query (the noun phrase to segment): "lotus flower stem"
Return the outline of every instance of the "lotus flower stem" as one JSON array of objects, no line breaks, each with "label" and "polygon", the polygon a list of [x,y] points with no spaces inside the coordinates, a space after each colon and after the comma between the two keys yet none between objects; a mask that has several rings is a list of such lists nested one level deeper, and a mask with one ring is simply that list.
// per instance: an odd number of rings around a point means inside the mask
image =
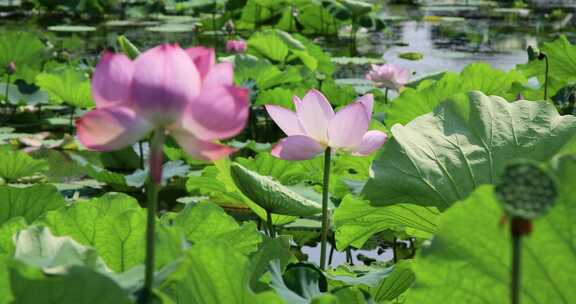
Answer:
[{"label": "lotus flower stem", "polygon": [[268,211],[266,211],[267,219],[268,232],[270,237],[273,238],[275,237],[275,233],[272,218],[272,213]]},{"label": "lotus flower stem", "polygon": [[140,159],[140,168],[143,169],[144,169],[144,162],[143,145],[143,140],[142,140],[138,142],[139,155]]},{"label": "lotus flower stem", "polygon": [[71,107],[71,110],[69,118],[69,123],[70,133],[73,134],[74,126],[74,116],[76,108],[75,107]]},{"label": "lotus flower stem", "polygon": [[7,73],[6,87],[5,89],[4,100],[5,104],[9,104],[8,98],[9,90],[10,81],[11,77],[10,73]]},{"label": "lotus flower stem", "polygon": [[347,247],[346,250],[346,258],[347,262],[351,265],[354,265],[353,260],[352,251],[351,247]]},{"label": "lotus flower stem", "polygon": [[162,149],[164,141],[165,133],[163,128],[159,128],[154,133],[150,148],[149,163],[149,175],[147,195],[148,200],[147,205],[147,219],[146,242],[145,275],[145,283],[142,296],[142,303],[144,304],[151,303],[154,275],[154,252],[155,230],[155,223],[158,194],[161,186],[162,174],[162,166],[163,158]]},{"label": "lotus flower stem", "polygon": [[397,239],[395,236],[393,239],[393,247],[392,245],[393,253],[393,263],[396,264],[397,262]]},{"label": "lotus flower stem", "polygon": [[331,249],[329,254],[328,265],[331,265],[333,259],[333,255],[335,250],[335,245],[331,243]]},{"label": "lotus flower stem", "polygon": [[389,88],[387,88],[386,87],[385,92],[384,98],[385,104],[388,104],[388,100],[389,102],[388,98]]},{"label": "lotus flower stem", "polygon": [[321,238],[320,269],[324,270],[326,266],[326,249],[329,226],[328,208],[329,186],[330,165],[331,161],[331,148],[327,147],[324,153],[324,168],[322,200],[322,215]]}]

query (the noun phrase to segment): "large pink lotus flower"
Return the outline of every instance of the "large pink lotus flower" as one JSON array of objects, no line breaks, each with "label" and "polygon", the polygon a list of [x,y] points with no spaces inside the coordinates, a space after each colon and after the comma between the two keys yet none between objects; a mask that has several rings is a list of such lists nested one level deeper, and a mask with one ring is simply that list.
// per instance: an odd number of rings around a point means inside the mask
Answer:
[{"label": "large pink lotus flower", "polygon": [[396,90],[398,90],[404,86],[409,80],[410,75],[410,71],[392,64],[386,64],[382,65],[372,65],[370,70],[366,76],[366,79],[374,82],[376,86]]},{"label": "large pink lotus flower", "polygon": [[274,105],[266,105],[267,112],[288,137],[281,140],[272,150],[272,155],[282,159],[291,160],[301,160],[310,159],[322,152],[328,147],[361,156],[369,155],[386,141],[387,137],[385,133],[375,130],[368,131],[369,124],[371,119],[373,106],[373,94],[367,94],[335,113],[324,95],[316,90],[311,90],[300,100],[297,96],[292,97],[296,111],[295,113],[283,107]]},{"label": "large pink lotus flower", "polygon": [[234,53],[244,53],[246,50],[247,46],[245,41],[243,40],[228,40],[226,43],[226,48],[227,52]]},{"label": "large pink lotus flower", "polygon": [[215,141],[235,136],[244,128],[248,114],[248,90],[233,86],[233,67],[231,63],[216,63],[214,50],[202,47],[183,49],[177,45],[164,44],[151,49],[141,54],[133,61],[123,54],[105,52],[96,67],[92,81],[92,94],[97,107],[77,120],[77,129],[80,142],[89,149],[104,151],[120,149],[139,141],[153,130],[158,129],[164,130],[174,138],[186,152],[195,158],[203,160],[216,160],[231,153],[235,150]]}]

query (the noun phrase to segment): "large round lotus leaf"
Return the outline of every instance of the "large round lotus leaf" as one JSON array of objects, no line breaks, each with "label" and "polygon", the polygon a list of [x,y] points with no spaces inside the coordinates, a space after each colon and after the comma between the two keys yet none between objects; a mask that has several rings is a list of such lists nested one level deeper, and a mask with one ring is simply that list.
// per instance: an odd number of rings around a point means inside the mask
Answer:
[{"label": "large round lotus leaf", "polygon": [[307,216],[316,214],[321,211],[321,206],[317,203],[302,196],[270,178],[249,170],[236,163],[231,166],[231,174],[237,186],[242,192],[245,195],[257,204],[269,212],[275,214],[298,216]]}]

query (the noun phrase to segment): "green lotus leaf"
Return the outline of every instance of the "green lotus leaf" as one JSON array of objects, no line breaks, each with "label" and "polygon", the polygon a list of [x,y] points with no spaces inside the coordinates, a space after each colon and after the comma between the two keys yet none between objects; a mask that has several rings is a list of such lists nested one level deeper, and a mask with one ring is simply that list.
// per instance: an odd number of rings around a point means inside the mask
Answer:
[{"label": "green lotus leaf", "polygon": [[43,269],[45,273],[56,274],[60,274],[65,273],[66,268],[73,266],[85,266],[91,269],[102,271],[109,271],[107,267],[99,257],[94,249],[79,244],[69,237],[57,237],[52,234],[48,228],[40,226],[31,226],[27,228],[19,231],[14,236],[14,241],[15,247],[14,258],[34,266]]},{"label": "green lotus leaf", "polygon": [[463,199],[479,185],[497,183],[507,163],[518,158],[536,161],[544,161],[550,158],[571,140],[576,129],[576,117],[570,115],[560,116],[552,104],[522,100],[511,103],[497,96],[487,96],[480,92],[471,92],[465,95],[459,95],[442,104],[431,113],[421,116],[404,126],[396,125],[391,128],[393,139],[385,145],[382,152],[373,163],[374,177],[369,179],[363,191],[365,198],[377,205],[390,205],[402,203],[411,203],[427,206],[434,206],[441,210],[446,209],[456,201]]},{"label": "green lotus leaf", "polygon": [[[312,303],[322,303],[323,298],[331,295],[327,293],[323,293],[321,289],[326,289],[327,281],[324,273],[315,266],[301,263],[292,265],[283,273],[281,267],[279,260],[275,260],[269,263],[269,271],[271,275],[270,286],[273,289],[284,299],[285,303],[303,304]],[[339,303],[337,302],[327,302],[330,303]]]},{"label": "green lotus leaf", "polygon": [[12,151],[8,149],[0,149],[0,178],[10,182],[15,181],[21,178],[29,177],[36,174],[47,171],[49,167],[48,162],[44,160],[38,160],[34,159],[24,152],[16,151]]},{"label": "green lotus leaf", "polygon": [[[109,276],[86,267],[78,266],[71,266],[65,273],[57,275],[49,274],[45,274],[41,271],[17,262],[11,262],[8,269],[9,273],[11,293],[15,300],[9,303],[29,304],[42,303],[76,304],[81,303],[109,303],[126,304],[133,303],[129,294],[114,282]],[[0,303],[4,303],[5,297],[0,300]]]},{"label": "green lotus leaf", "polygon": [[117,39],[117,42],[122,52],[129,57],[129,58],[134,59],[141,53],[138,49],[128,38],[123,35],[119,35]]},{"label": "green lotus leaf", "polygon": [[40,68],[43,57],[45,47],[41,40],[37,36],[32,33],[24,31],[23,32],[11,31],[2,31],[0,34],[2,38],[0,42],[0,69],[2,69],[2,73],[4,73],[4,68],[11,62],[15,63],[17,69],[13,79],[22,78],[29,82],[33,81],[36,74],[40,72]]},{"label": "green lotus leaf", "polygon": [[[214,163],[214,166],[207,166],[202,172],[201,176],[197,176],[191,175],[186,184],[187,190],[191,192],[197,192],[203,195],[208,196],[210,200],[224,206],[231,206],[237,208],[243,208],[250,209],[262,219],[266,220],[266,211],[257,204],[244,195],[238,188],[232,178],[229,160],[222,160]],[[273,214],[272,218],[274,225],[282,225],[293,221],[296,217],[290,216]]]},{"label": "green lotus leaf", "polygon": [[0,225],[13,218],[21,216],[28,222],[32,222],[44,215],[48,211],[57,209],[64,206],[64,200],[54,185],[40,184],[27,187],[22,187],[0,186],[0,200],[3,204],[0,204]]},{"label": "green lotus leaf", "polygon": [[238,163],[234,163],[231,167],[231,174],[237,187],[249,198],[254,202],[267,211],[274,214],[297,216],[308,216],[320,213],[321,207],[318,203],[306,198],[295,192],[278,182],[273,180],[269,177],[261,175],[253,171],[247,169]]},{"label": "green lotus leaf", "polygon": [[[416,258],[413,269],[416,275],[416,283],[409,292],[406,304],[444,303],[510,303],[510,275],[512,243],[507,227],[502,227],[501,219],[503,212],[493,193],[493,185],[484,185],[475,190],[468,198],[452,207],[443,214],[439,222],[439,227],[430,247],[424,248]],[[558,173],[562,181],[561,189],[561,198],[548,214],[533,221],[533,232],[522,240],[522,278],[520,296],[521,303],[531,304],[540,303],[571,303],[576,301],[573,285],[573,278],[576,271],[576,239],[572,236],[576,228],[576,223],[573,219],[576,215],[576,204],[573,193],[573,184],[576,161],[572,159],[564,159]]]},{"label": "green lotus leaf", "polygon": [[376,207],[371,205],[368,201],[357,198],[351,195],[347,195],[342,201],[340,205],[334,210],[334,223],[337,249],[341,250],[351,245],[357,248],[361,248],[368,239],[373,235],[385,230],[392,230],[406,233],[408,235],[423,238],[430,238],[436,231],[436,221],[440,213],[436,208],[426,207],[410,204],[398,204],[382,207]]},{"label": "green lotus leaf", "polygon": [[[576,45],[570,43],[566,36],[560,36],[559,38],[551,42],[543,42],[540,46],[540,51],[544,53],[548,58],[549,61],[550,81],[559,83],[557,85],[551,86],[561,88],[568,84],[573,83],[576,79],[576,63],[573,59],[576,55]],[[545,61],[534,58],[534,59],[525,64],[518,65],[517,69],[529,77],[537,76],[542,88],[543,87],[545,75]],[[556,92],[556,90],[550,88],[549,96],[553,96]]]},{"label": "green lotus leaf", "polygon": [[96,27],[83,25],[56,25],[54,26],[49,26],[48,29],[50,31],[56,32],[77,33],[81,33],[92,32],[96,31]]},{"label": "green lotus leaf", "polygon": [[[6,89],[8,94],[7,97],[9,103],[13,105],[32,105],[47,104],[49,100],[48,94],[37,86],[28,84],[22,80],[18,80],[13,84],[9,84],[7,89],[6,87],[6,83],[0,83],[0,92],[6,92]],[[4,94],[3,93],[1,99],[5,99]]]},{"label": "green lotus leaf", "polygon": [[502,96],[508,99],[514,99],[517,93],[510,90],[514,84],[524,84],[527,80],[519,71],[512,70],[507,73],[493,68],[489,65],[484,63],[474,63],[466,67],[459,75],[452,72],[447,72],[437,82],[426,82],[420,83],[416,89],[410,88],[403,90],[399,97],[393,100],[390,107],[386,111],[387,116],[386,121],[387,125],[392,126],[397,123],[406,124],[417,117],[430,112],[443,101],[456,94],[468,92],[474,90],[482,91],[487,95],[495,95]]},{"label": "green lotus leaf", "polygon": [[256,303],[255,296],[249,286],[251,271],[249,260],[243,255],[220,243],[207,241],[193,246],[186,254],[179,268],[161,284],[160,290],[178,303],[187,304],[218,304],[222,303],[239,304],[247,304]]},{"label": "green lotus leaf", "polygon": [[91,94],[91,86],[89,80],[83,73],[72,68],[67,67],[59,73],[50,73],[44,72],[36,76],[36,84],[42,89],[48,93],[52,101],[59,103],[64,103],[75,107],[84,108],[88,108],[94,105]]},{"label": "green lotus leaf", "polygon": [[49,213],[40,223],[49,227],[56,236],[68,236],[81,244],[93,247],[112,270],[122,272],[144,261],[144,248],[146,213],[144,209],[140,208],[137,201],[128,195],[117,193],[109,193],[104,196],[87,201],[82,201]]},{"label": "green lotus leaf", "polygon": [[371,290],[374,299],[377,303],[381,303],[385,301],[391,301],[397,298],[411,287],[415,280],[415,274],[411,269],[412,261],[408,260],[403,260],[394,266],[394,270],[390,274],[390,275],[380,282],[376,287]]},{"label": "green lotus leaf", "polygon": [[262,56],[277,62],[284,62],[289,52],[289,48],[285,40],[278,35],[273,31],[268,31],[264,32],[259,32],[250,37],[250,38],[247,42],[249,52],[253,52],[255,55]]},{"label": "green lotus leaf", "polygon": [[13,256],[15,251],[15,246],[13,238],[13,235],[20,230],[25,228],[28,226],[26,220],[22,217],[14,217],[0,225],[0,256],[4,256],[9,257]]},{"label": "green lotus leaf", "polygon": [[341,0],[342,4],[354,15],[358,16],[370,12],[372,9],[373,4],[365,2],[366,1],[352,0]]},{"label": "green lotus leaf", "polygon": [[247,223],[241,226],[230,216],[225,213],[223,209],[212,203],[203,202],[205,203],[189,204],[173,218],[174,225],[182,228],[187,239],[195,244],[208,240],[228,244],[228,248],[246,254],[255,251],[262,240],[262,236],[256,228],[255,223]]}]

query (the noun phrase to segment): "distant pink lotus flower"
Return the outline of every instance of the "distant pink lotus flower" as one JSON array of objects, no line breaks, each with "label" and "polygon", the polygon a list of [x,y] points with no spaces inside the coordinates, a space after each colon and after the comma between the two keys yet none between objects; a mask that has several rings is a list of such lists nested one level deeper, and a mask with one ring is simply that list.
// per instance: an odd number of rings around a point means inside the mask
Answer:
[{"label": "distant pink lotus flower", "polygon": [[245,41],[243,40],[228,40],[226,43],[226,48],[227,52],[234,53],[243,53],[246,51],[247,45]]},{"label": "distant pink lotus flower", "polygon": [[405,69],[392,64],[384,64],[382,65],[372,65],[370,70],[366,76],[366,79],[374,82],[376,86],[396,90],[398,90],[408,83],[410,75],[409,69]]},{"label": "distant pink lotus flower", "polygon": [[195,158],[205,160],[215,160],[231,154],[234,150],[215,141],[235,136],[244,128],[248,114],[248,90],[233,86],[233,65],[227,62],[216,64],[214,50],[202,47],[183,49],[177,45],[164,44],[141,53],[133,62],[125,54],[105,52],[96,67],[92,81],[92,94],[97,107],[77,120],[78,138],[83,145],[90,149],[101,151],[116,150],[133,144],[142,139],[153,130],[162,130],[173,137],[185,151]]},{"label": "distant pink lotus flower", "polygon": [[272,150],[272,155],[282,159],[291,160],[301,160],[310,159],[322,152],[328,147],[352,153],[354,155],[366,156],[370,154],[377,149],[386,141],[387,137],[385,133],[375,130],[368,131],[369,124],[371,119],[373,106],[373,94],[367,94],[361,97],[353,103],[346,106],[335,114],[330,104],[322,93],[316,90],[310,90],[301,101],[297,96],[292,97],[296,111],[295,113],[283,107],[274,105],[266,105],[267,112],[288,137],[281,140]]}]

